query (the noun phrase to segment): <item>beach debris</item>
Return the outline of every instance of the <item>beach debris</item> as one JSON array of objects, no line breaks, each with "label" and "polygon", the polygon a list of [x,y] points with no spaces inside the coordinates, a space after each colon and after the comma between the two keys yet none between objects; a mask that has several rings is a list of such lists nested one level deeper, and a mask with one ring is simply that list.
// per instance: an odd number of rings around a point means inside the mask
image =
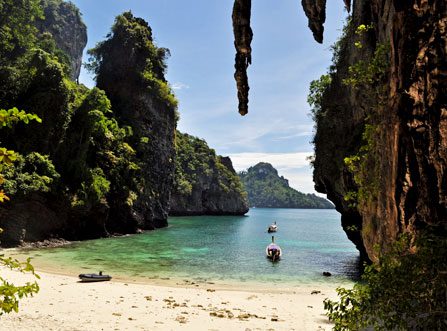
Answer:
[{"label": "beach debris", "polygon": [[148,301],[152,301],[152,296],[145,296],[144,298]]},{"label": "beach debris", "polygon": [[112,313],[113,316],[122,316],[122,314],[120,313]]},{"label": "beach debris", "polygon": [[266,317],[255,315],[257,314],[244,313],[239,315],[238,314],[237,318],[242,321],[247,321],[248,319],[252,317],[255,318],[262,319],[266,319]]},{"label": "beach debris", "polygon": [[313,308],[314,307],[310,305],[306,306],[309,308]]},{"label": "beach debris", "polygon": [[328,276],[332,276],[333,275],[329,272],[325,271],[324,273],[323,271],[323,276],[330,277]]},{"label": "beach debris", "polygon": [[208,289],[205,291],[210,292],[215,292],[215,290],[213,289]]},{"label": "beach debris", "polygon": [[278,317],[276,316],[272,316],[271,319],[271,321],[276,322],[278,321]]},{"label": "beach debris", "polygon": [[133,319],[135,318],[130,317],[127,319],[131,321],[136,319]]},{"label": "beach debris", "polygon": [[313,290],[311,293],[311,295],[318,294],[322,292],[318,290],[317,290]]},{"label": "beach debris", "polygon": [[187,318],[184,316],[180,315],[176,317],[175,321],[179,322],[180,323],[184,324],[188,322]]},{"label": "beach debris", "polygon": [[231,319],[234,318],[234,315],[232,311],[227,309],[222,309],[220,310],[209,312],[210,316],[221,318],[227,318]]}]

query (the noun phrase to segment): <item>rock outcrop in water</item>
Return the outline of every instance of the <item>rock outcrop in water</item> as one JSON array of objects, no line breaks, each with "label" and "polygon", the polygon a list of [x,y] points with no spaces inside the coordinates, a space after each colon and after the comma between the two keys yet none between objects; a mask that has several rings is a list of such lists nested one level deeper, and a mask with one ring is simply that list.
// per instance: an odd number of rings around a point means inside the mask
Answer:
[{"label": "rock outcrop in water", "polygon": [[[73,240],[91,239],[116,234],[136,233],[142,230],[166,226],[171,192],[174,186],[176,112],[177,102],[165,78],[167,49],[155,46],[149,24],[128,12],[117,17],[111,34],[89,53],[93,60],[89,66],[97,75],[98,88],[89,89],[70,80],[77,78],[80,59],[85,43],[85,26],[81,21],[78,9],[74,5],[56,0],[45,0],[40,10],[46,14],[45,19],[34,22],[32,17],[40,17],[38,10],[32,11],[25,5],[21,7],[11,5],[4,10],[12,15],[5,17],[0,16],[0,31],[14,31],[14,35],[0,41],[5,47],[0,50],[0,91],[1,109],[19,108],[38,115],[43,123],[18,124],[12,128],[1,128],[0,133],[1,144],[22,154],[12,167],[5,167],[1,172],[6,181],[0,186],[12,200],[0,205],[0,226],[4,231],[0,236],[1,244],[7,246],[58,238]],[[215,155],[209,162],[211,173],[196,173],[204,182],[194,183],[193,193],[201,191],[200,202],[181,195],[175,195],[175,213],[243,214],[247,210],[240,184],[229,161]],[[202,150],[192,150],[191,158],[200,159]],[[26,29],[16,28],[21,20]]]},{"label": "rock outcrop in water", "polygon": [[300,208],[323,209],[331,209],[335,207],[329,201],[314,194],[308,194],[302,193],[290,187],[288,180],[283,177],[278,175],[278,171],[269,163],[260,162],[246,171],[244,171],[239,174],[246,190],[247,190],[249,203],[250,207],[273,208]]},{"label": "rock outcrop in water", "polygon": [[[356,245],[364,257],[376,260],[381,254],[373,248],[378,245],[383,253],[394,242],[400,233],[417,233],[420,229],[433,228],[439,233],[445,233],[447,226],[447,103],[446,99],[447,91],[447,4],[444,0],[422,1],[398,1],[392,0],[376,1],[353,0],[344,0],[347,10],[352,9],[352,17],[345,37],[336,48],[335,65],[331,74],[332,82],[324,94],[320,119],[317,124],[315,143],[316,154],[314,177],[317,190],[328,195],[342,214],[342,224],[349,237]],[[303,1],[303,6],[316,40],[321,43],[325,14],[325,1]],[[239,94],[248,95],[248,85],[238,83]],[[242,41],[247,37],[235,31],[235,37]],[[250,13],[241,11],[237,16],[249,17]],[[365,28],[357,35],[356,30],[362,24]],[[240,7],[243,0],[236,0]]]},{"label": "rock outcrop in water", "polygon": [[174,187],[171,198],[170,215],[242,215],[248,212],[248,205],[246,197],[246,193],[239,178],[234,169],[230,158],[216,155],[215,151],[208,147],[205,141],[195,137],[177,131],[176,138],[176,170]]}]

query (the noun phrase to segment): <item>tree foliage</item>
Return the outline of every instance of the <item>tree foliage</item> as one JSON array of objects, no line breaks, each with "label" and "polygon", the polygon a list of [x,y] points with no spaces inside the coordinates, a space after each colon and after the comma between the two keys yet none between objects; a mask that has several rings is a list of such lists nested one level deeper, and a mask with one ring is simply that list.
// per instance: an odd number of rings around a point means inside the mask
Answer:
[{"label": "tree foliage", "polygon": [[[12,283],[0,276],[0,315],[14,311],[18,313],[19,304],[19,300],[25,296],[31,296],[39,291],[39,287],[37,282],[32,283],[28,282],[24,285],[20,286],[16,286]],[[23,111],[19,111],[15,108],[8,111],[0,108],[0,127],[10,126],[21,121],[27,123],[31,120],[41,121],[39,117],[34,114],[28,114]],[[30,258],[25,262],[19,262],[18,260],[7,257],[3,254],[0,254],[0,266],[9,268],[21,272],[31,272],[36,278],[40,278],[34,271],[33,267],[30,263]],[[13,163],[19,156],[17,154],[2,147],[0,150],[2,155],[0,157],[0,185],[8,183],[4,176],[4,171],[14,168]],[[10,199],[4,194],[3,189],[0,192],[0,203]],[[0,233],[3,231],[1,228]]]},{"label": "tree foliage", "polygon": [[359,330],[371,327],[375,330],[445,330],[447,326],[447,257],[447,241],[445,237],[423,234],[414,242],[410,236],[404,235],[395,243],[390,251],[382,256],[379,262],[366,267],[362,280],[351,289],[340,288],[336,289],[340,298],[336,301],[326,299],[324,305],[330,320],[335,323],[334,330]]},{"label": "tree foliage", "polygon": [[158,48],[153,41],[152,30],[146,21],[140,18],[136,17],[130,12],[126,12],[117,17],[107,40],[98,43],[95,48],[89,50],[90,59],[87,68],[95,74],[96,74],[99,86],[108,85],[101,81],[104,79],[120,79],[125,76],[130,82],[136,86],[142,86],[162,103],[170,109],[176,110],[178,103],[165,78],[166,68],[167,68],[166,61],[170,54],[169,50],[165,48]]},{"label": "tree foliage", "polygon": [[40,5],[40,0],[0,0],[0,11],[1,15],[0,20],[0,65],[4,65],[7,60],[15,57],[16,58],[24,54],[33,46],[36,41],[37,29],[34,24],[35,20],[43,17],[43,11]]},{"label": "tree foliage", "polygon": [[218,184],[221,194],[231,194],[238,196],[242,199],[246,199],[246,193],[240,180],[236,173],[230,170],[222,161],[221,157],[217,156],[214,150],[209,147],[205,141],[196,137],[176,131],[176,167],[174,181],[174,193],[184,196],[189,196],[192,192],[194,188],[201,188],[205,182],[209,183],[214,181]]}]

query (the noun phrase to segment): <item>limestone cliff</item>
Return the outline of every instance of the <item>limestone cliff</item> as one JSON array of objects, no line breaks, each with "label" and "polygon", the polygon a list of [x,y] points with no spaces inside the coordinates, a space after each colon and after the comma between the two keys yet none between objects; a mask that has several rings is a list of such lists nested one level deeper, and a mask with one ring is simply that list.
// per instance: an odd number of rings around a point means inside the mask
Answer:
[{"label": "limestone cliff", "polygon": [[59,49],[63,51],[68,57],[70,61],[70,76],[72,80],[78,79],[81,68],[83,51],[87,43],[87,28],[83,22],[78,8],[71,3],[60,0],[42,0],[44,11],[44,19],[38,21],[37,26],[41,33],[50,33],[54,39]]},{"label": "limestone cliff", "polygon": [[[176,101],[164,77],[166,49],[158,48],[152,43],[152,32],[145,21],[126,13],[118,17],[109,39],[100,44],[91,53],[98,60],[92,65],[98,73],[98,84],[104,87],[106,92],[97,88],[89,89],[70,80],[65,60],[51,34],[35,32],[36,38],[30,40],[20,55],[14,54],[0,60],[0,94],[2,98],[2,109],[16,107],[38,115],[43,123],[22,124],[0,130],[1,144],[23,155],[10,167],[2,170],[5,180],[1,187],[12,199],[0,206],[0,227],[5,230],[0,237],[1,245],[14,246],[23,242],[57,238],[76,240],[96,238],[113,234],[135,233],[140,229],[152,229],[166,225],[174,172],[174,136],[176,120]],[[22,15],[28,24],[33,19]],[[52,29],[58,33],[64,30]]]},{"label": "limestone cliff", "polygon": [[[342,214],[342,223],[350,239],[354,241],[364,258],[377,259],[402,232],[417,233],[420,229],[431,228],[440,233],[445,233],[447,225],[447,55],[447,4],[445,0],[420,1],[374,0],[344,0],[347,10],[352,10],[352,17],[344,38],[336,48],[335,63],[331,70],[332,82],[324,94],[315,140],[316,156],[314,178],[317,190],[328,195]],[[316,41],[322,42],[326,1],[310,1],[302,0],[302,4]],[[249,40],[249,29],[240,23],[249,21],[250,13],[244,5],[250,5],[250,0],[235,0],[235,8],[240,11],[232,16],[237,46]],[[239,94],[246,96],[244,104],[248,103],[248,84],[242,84],[237,76]],[[376,66],[382,66],[386,61],[386,70],[374,78]],[[360,39],[355,29],[362,25],[366,31]],[[356,193],[359,198],[355,206],[350,200]],[[239,66],[236,60],[236,66],[245,72],[246,67]],[[350,168],[346,163],[346,157],[352,163]],[[375,251],[374,246],[379,246],[381,251]]]},{"label": "limestone cliff", "polygon": [[[117,17],[108,39],[98,44],[90,53],[96,60],[95,67],[97,86],[105,91],[112,104],[113,111],[121,125],[129,126],[133,131],[131,142],[135,147],[143,180],[142,192],[134,204],[134,211],[135,217],[142,228],[147,229],[166,226],[169,207],[170,191],[173,183],[175,150],[174,149],[174,135],[177,119],[177,102],[171,91],[165,78],[165,59],[169,54],[169,50],[155,46],[152,35],[152,31],[147,22],[140,18],[134,17],[129,11]],[[119,217],[119,209],[112,211],[111,217]]]},{"label": "limestone cliff", "polygon": [[[447,101],[446,97],[447,85],[447,5],[445,1],[369,1],[354,1],[351,21],[345,37],[341,42],[336,69],[332,74],[332,81],[323,98],[321,120],[317,121],[317,133],[315,139],[316,155],[314,177],[317,190],[328,195],[342,214],[342,223],[350,239],[354,241],[361,252],[374,261],[381,255],[373,247],[378,245],[383,253],[400,233],[413,232],[430,227],[445,231],[447,224]],[[344,85],[343,80],[352,75],[347,69],[363,59],[368,61],[374,59],[377,49],[383,46],[389,51],[386,58],[389,63],[385,80],[372,82],[367,89]],[[360,185],[344,162],[344,158],[354,155],[366,144],[363,138],[367,126],[374,128],[374,133],[370,138],[368,155],[363,170],[364,184]],[[364,191],[369,194],[360,201],[354,209],[344,197],[350,192],[362,190],[367,186],[374,187]],[[354,46],[358,38],[354,31],[360,24],[373,26],[361,39],[362,48]],[[370,92],[379,87],[383,93],[376,95]]]},{"label": "limestone cliff", "polygon": [[172,193],[170,207],[170,215],[244,215],[248,210],[248,205],[245,192],[240,180],[233,167],[230,158],[218,156],[203,140],[177,131],[176,138],[176,169],[174,187]]}]

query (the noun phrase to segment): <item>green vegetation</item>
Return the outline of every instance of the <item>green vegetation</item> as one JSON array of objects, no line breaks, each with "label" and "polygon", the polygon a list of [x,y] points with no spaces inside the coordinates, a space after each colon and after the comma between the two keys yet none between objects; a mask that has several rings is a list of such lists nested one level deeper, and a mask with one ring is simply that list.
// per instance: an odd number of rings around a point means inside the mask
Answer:
[{"label": "green vegetation", "polygon": [[365,203],[372,200],[377,196],[379,188],[377,177],[371,175],[371,173],[376,174],[377,172],[377,163],[371,154],[375,149],[375,143],[378,132],[378,127],[370,124],[366,124],[362,137],[362,144],[357,154],[345,158],[344,162],[350,172],[352,173],[354,181],[358,187],[358,191],[350,191],[344,196],[344,200],[350,202],[352,207],[357,206],[357,203]]},{"label": "green vegetation", "polygon": [[[0,315],[14,311],[18,313],[19,305],[19,300],[25,296],[31,296],[39,291],[39,287],[37,282],[32,283],[28,282],[25,285],[17,286],[0,276]],[[28,124],[30,120],[41,122],[40,118],[34,114],[28,114],[23,111],[20,111],[16,108],[8,110],[0,109],[0,127],[9,127],[21,121]],[[0,149],[0,185],[7,183],[5,172],[10,171],[15,168],[12,164],[21,156],[12,151],[2,147]],[[31,272],[36,278],[40,277],[34,273],[34,269],[30,262],[29,257],[26,262],[19,262],[18,260],[7,257],[3,254],[0,254],[0,266],[9,268],[21,272]],[[0,191],[0,203],[10,200],[3,190]],[[29,158],[32,159],[34,155],[30,155]],[[4,231],[0,227],[0,233]]]},{"label": "green vegetation", "polygon": [[[364,130],[362,136],[362,144],[359,148],[357,153],[344,158],[344,162],[350,172],[352,173],[354,181],[358,188],[357,191],[351,191],[346,194],[344,199],[349,202],[352,207],[358,207],[376,198],[378,194],[379,186],[378,177],[377,148],[375,142],[379,133],[380,129],[375,120],[375,109],[372,109],[370,113],[366,116]],[[368,96],[375,108],[379,108],[386,95],[387,88],[386,79],[389,69],[389,47],[382,44],[378,44],[371,59],[359,61],[348,68],[349,73],[348,77],[343,80],[344,85],[354,88],[362,87],[370,91]],[[357,26],[355,33],[360,39],[364,33],[374,28],[372,25],[362,25]],[[363,48],[363,43],[359,40],[353,43],[358,50]]]},{"label": "green vegetation", "polygon": [[239,174],[247,192],[250,206],[273,208],[335,208],[328,200],[319,197],[313,194],[305,194],[297,191],[289,186],[288,180],[283,177],[279,177],[277,170],[269,163],[258,163],[258,164]]},{"label": "green vegetation", "polygon": [[325,92],[331,84],[332,79],[330,74],[326,74],[321,76],[318,80],[314,80],[310,83],[309,92],[307,100],[308,104],[312,107],[311,109],[312,119],[316,122],[318,121],[318,117],[322,114],[322,107],[323,97]]},{"label": "green vegetation", "polygon": [[[108,83],[101,80],[123,77],[121,73],[125,72],[129,81],[139,86],[144,86],[150,94],[156,97],[159,101],[170,109],[176,110],[178,103],[165,78],[166,68],[166,60],[170,55],[169,49],[163,48],[158,48],[154,43],[152,36],[152,31],[147,22],[140,18],[134,17],[131,12],[126,12],[117,17],[112,28],[112,33],[108,35],[108,39],[97,44],[95,48],[89,50],[90,60],[87,68],[97,75],[98,85],[101,86]],[[136,62],[132,63],[132,67],[123,67],[123,58],[114,58],[119,55],[129,58],[129,54],[123,54],[123,48],[131,46],[134,52],[138,53],[138,57],[132,57]]]},{"label": "green vegetation", "polygon": [[360,330],[371,326],[376,330],[444,330],[447,326],[447,259],[447,241],[445,237],[438,237],[431,235],[423,235],[414,242],[409,236],[404,236],[395,243],[391,251],[381,257],[380,261],[367,267],[360,283],[354,285],[353,289],[338,288],[339,301],[325,299],[325,308],[331,321],[335,322],[334,330]]},{"label": "green vegetation", "polygon": [[216,182],[222,195],[229,194],[233,194],[245,200],[247,195],[239,178],[236,173],[229,169],[222,161],[221,157],[217,156],[214,150],[209,147],[205,141],[196,137],[176,131],[176,167],[174,181],[174,188],[173,193],[183,196],[190,196],[194,188],[201,188],[205,182],[211,183]]},{"label": "green vegetation", "polygon": [[[0,1],[1,14],[0,27],[1,40],[0,65],[0,100],[7,106],[18,105],[37,115],[26,114],[16,108],[0,111],[0,119],[9,119],[2,122],[1,140],[25,156],[17,156],[5,150],[0,150],[3,158],[17,159],[16,166],[4,170],[4,191],[11,196],[24,198],[34,192],[51,194],[63,203],[67,202],[74,207],[92,208],[96,204],[117,206],[123,204],[132,205],[141,189],[142,181],[139,176],[135,150],[130,141],[133,129],[120,125],[113,112],[111,104],[104,92],[96,88],[91,90],[70,80],[70,59],[56,44],[51,33],[38,33],[37,26],[43,23],[47,15],[50,20],[52,33],[61,33],[68,20],[80,15],[78,9],[71,4],[65,4],[59,0],[23,0],[19,6],[15,1]],[[31,123],[25,131],[23,125],[11,126],[19,121],[27,123],[31,120],[39,123],[41,117],[43,124],[38,126]],[[159,66],[165,65],[159,55]]]}]

